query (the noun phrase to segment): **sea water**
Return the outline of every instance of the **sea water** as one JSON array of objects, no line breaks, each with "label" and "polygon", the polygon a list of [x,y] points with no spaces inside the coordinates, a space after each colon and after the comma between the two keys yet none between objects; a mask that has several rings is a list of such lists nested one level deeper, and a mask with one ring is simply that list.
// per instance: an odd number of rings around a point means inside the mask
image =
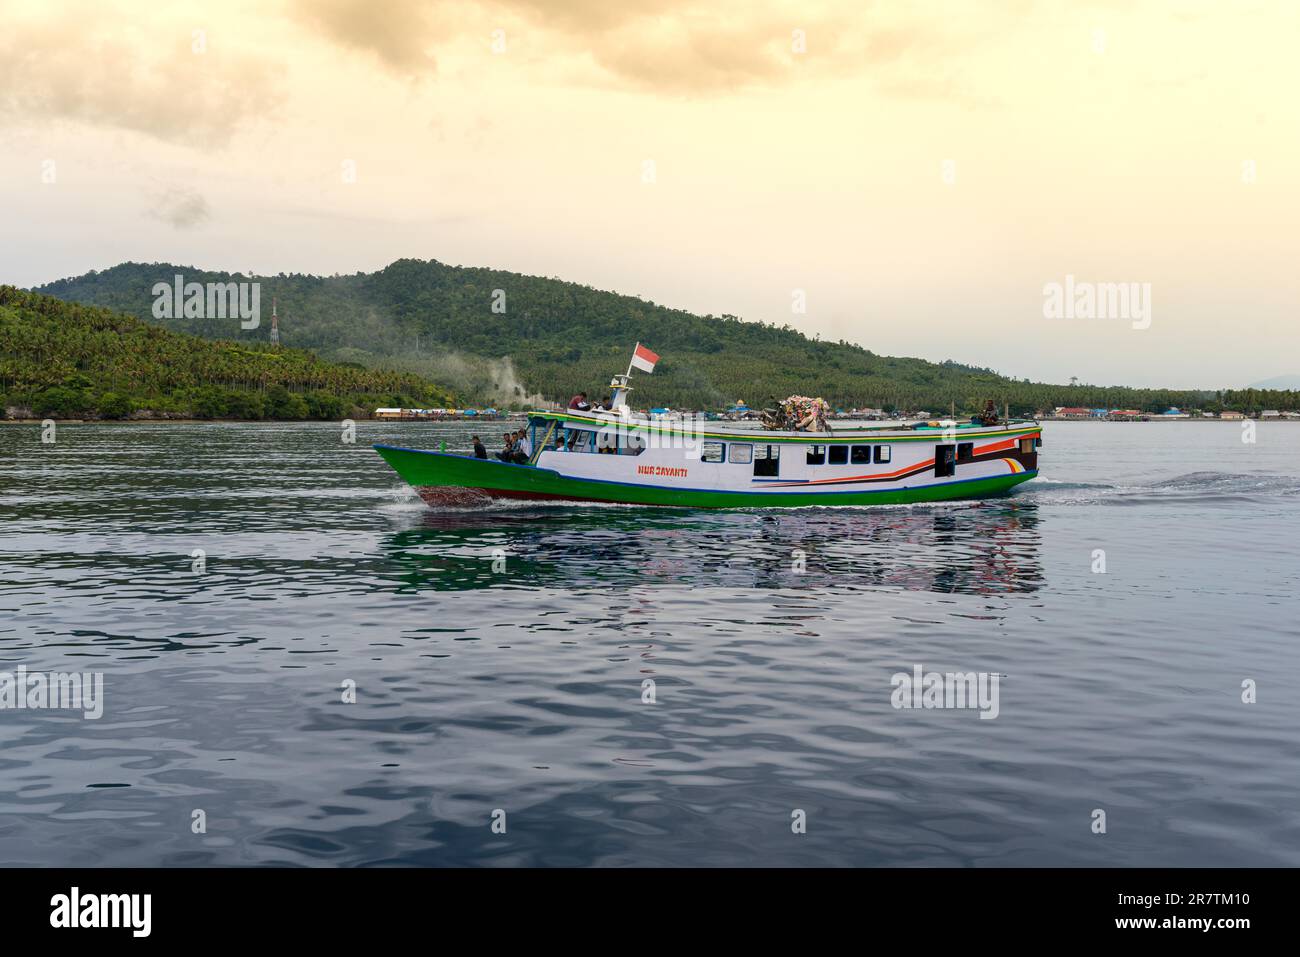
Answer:
[{"label": "sea water", "polygon": [[[1300,560],[1300,423],[1176,423],[1047,423],[1039,478],[1000,500],[930,506],[709,512],[610,506],[523,506],[434,512],[368,448],[372,442],[467,451],[472,430],[491,438],[511,424],[359,424],[355,444],[334,424],[61,424],[51,445],[36,426],[0,426],[0,672],[12,675],[103,675],[95,720],[52,693],[0,711],[0,862],[11,865],[1300,865]],[[922,696],[928,675],[996,694],[996,708]]]}]

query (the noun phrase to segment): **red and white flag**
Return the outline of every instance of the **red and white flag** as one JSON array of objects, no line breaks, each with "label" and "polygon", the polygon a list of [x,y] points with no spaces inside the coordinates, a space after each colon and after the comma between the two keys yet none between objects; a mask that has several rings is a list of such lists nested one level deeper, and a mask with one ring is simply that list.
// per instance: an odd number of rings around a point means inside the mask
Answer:
[{"label": "red and white flag", "polygon": [[659,359],[659,355],[645,347],[638,342],[635,348],[631,363],[632,366],[641,370],[647,373],[651,373]]}]

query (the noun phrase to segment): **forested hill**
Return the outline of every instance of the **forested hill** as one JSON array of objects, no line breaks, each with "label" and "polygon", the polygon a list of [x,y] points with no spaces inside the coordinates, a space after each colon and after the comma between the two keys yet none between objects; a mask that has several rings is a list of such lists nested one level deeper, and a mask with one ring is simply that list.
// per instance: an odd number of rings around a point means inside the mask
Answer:
[{"label": "forested hill", "polygon": [[0,285],[0,418],[8,407],[42,416],[124,418],[145,410],[152,414],[208,418],[338,419],[365,415],[379,405],[445,406],[452,403],[449,392],[415,375],[326,362],[306,350],[273,348],[263,342],[215,341],[166,330],[113,310],[76,304]]},{"label": "forested hill", "polygon": [[[1170,406],[1215,406],[1209,392],[1050,385],[1008,379],[989,371],[959,364],[880,356],[852,343],[813,340],[790,328],[724,316],[700,316],[639,299],[556,279],[402,259],[376,273],[328,277],[293,274],[250,278],[167,264],[129,263],[43,286],[39,291],[68,300],[101,304],[196,335],[265,342],[271,299],[278,299],[282,341],[333,359],[408,369],[449,384],[465,399],[520,405],[540,397],[564,400],[577,391],[602,392],[612,373],[624,371],[634,342],[642,341],[664,356],[653,376],[637,376],[634,405],[717,408],[739,399],[758,405],[796,392],[824,396],[836,407],[868,406],[939,412],[951,404],[970,412],[991,398],[1020,414],[1060,405],[1125,407],[1161,411]],[[257,330],[245,331],[231,320],[153,317],[153,286],[181,274],[186,282],[260,281],[263,321]]]}]

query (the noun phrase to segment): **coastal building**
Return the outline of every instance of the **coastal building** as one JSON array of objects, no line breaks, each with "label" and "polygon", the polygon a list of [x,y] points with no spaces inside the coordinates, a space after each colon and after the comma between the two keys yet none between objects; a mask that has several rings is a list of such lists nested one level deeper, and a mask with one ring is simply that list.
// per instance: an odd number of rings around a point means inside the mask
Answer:
[{"label": "coastal building", "polygon": [[1081,407],[1057,407],[1054,411],[1054,416],[1058,418],[1075,419],[1083,419],[1092,417],[1092,410]]},{"label": "coastal building", "polygon": [[403,408],[383,407],[374,410],[373,418],[383,420],[418,421],[439,421],[451,418],[461,419],[496,420],[502,418],[502,413],[494,408],[478,409],[416,408],[407,409]]},{"label": "coastal building", "polygon": [[1281,413],[1277,410],[1262,410],[1259,415],[1259,419],[1274,419],[1281,418]]},{"label": "coastal building", "polygon": [[1242,420],[1246,418],[1245,414],[1238,411],[1222,411],[1219,415],[1220,420],[1228,420],[1235,421]]}]

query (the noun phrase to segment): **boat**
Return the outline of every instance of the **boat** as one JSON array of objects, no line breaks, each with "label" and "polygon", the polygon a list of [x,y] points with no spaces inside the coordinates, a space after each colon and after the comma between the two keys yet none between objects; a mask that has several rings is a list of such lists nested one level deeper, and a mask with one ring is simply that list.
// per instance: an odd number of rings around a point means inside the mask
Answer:
[{"label": "boat", "polygon": [[824,421],[813,423],[813,429],[754,427],[706,421],[703,416],[672,419],[632,412],[628,405],[631,370],[655,363],[634,361],[642,351],[659,359],[639,344],[627,374],[613,377],[613,399],[609,411],[539,410],[528,413],[529,457],[514,462],[377,443],[373,449],[431,506],[476,507],[504,500],[629,504],[697,508],[749,508],[907,504],[998,496],[1037,476],[1041,429],[1037,420],[984,416],[982,421],[931,420],[847,429],[830,429]]}]

